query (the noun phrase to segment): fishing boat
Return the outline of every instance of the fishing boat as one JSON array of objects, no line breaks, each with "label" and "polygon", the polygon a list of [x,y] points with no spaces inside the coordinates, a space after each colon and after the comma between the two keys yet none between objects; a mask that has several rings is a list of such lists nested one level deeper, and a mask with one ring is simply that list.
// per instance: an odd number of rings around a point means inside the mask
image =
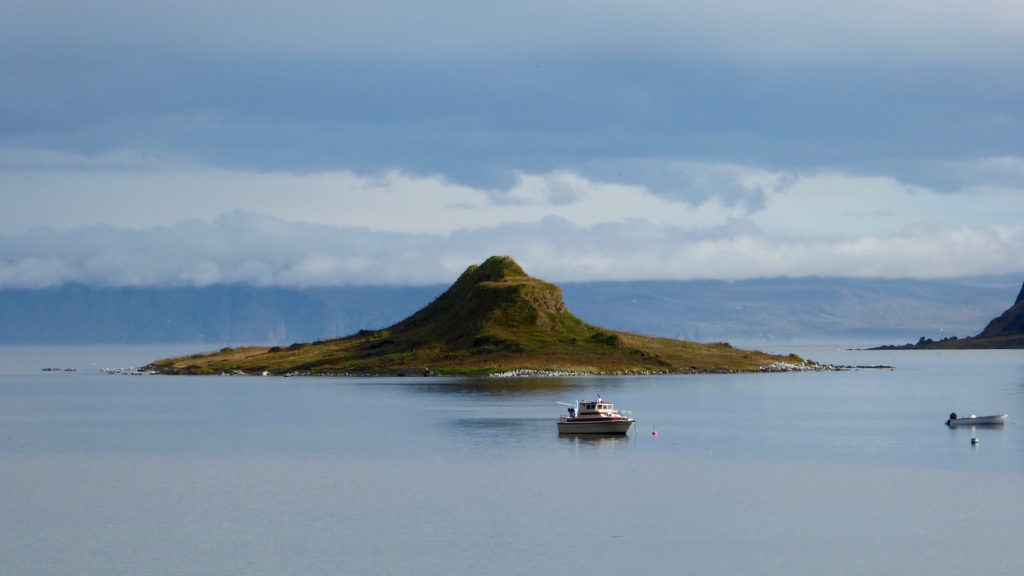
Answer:
[{"label": "fishing boat", "polygon": [[630,412],[615,410],[613,403],[605,401],[598,395],[596,400],[579,400],[574,404],[558,402],[568,407],[568,416],[563,415],[557,423],[558,434],[626,434],[633,425],[635,421]]},{"label": "fishing boat", "polygon": [[946,425],[950,427],[969,426],[979,426],[977,425],[993,426],[1004,425],[1008,417],[1006,414],[985,416],[977,416],[973,414],[966,417],[958,417],[954,411],[946,422]]}]

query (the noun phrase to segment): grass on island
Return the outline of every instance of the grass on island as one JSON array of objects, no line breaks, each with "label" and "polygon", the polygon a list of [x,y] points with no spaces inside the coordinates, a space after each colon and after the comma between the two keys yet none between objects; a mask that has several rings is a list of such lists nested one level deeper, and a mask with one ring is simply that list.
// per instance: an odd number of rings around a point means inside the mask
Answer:
[{"label": "grass on island", "polygon": [[728,343],[706,344],[615,331],[592,326],[571,314],[564,304],[560,287],[528,276],[510,257],[492,257],[479,266],[471,266],[445,293],[417,313],[387,329],[361,332],[348,337],[280,347],[253,347],[225,348],[217,352],[156,361],[150,367],[162,372],[179,374],[258,373],[363,374],[488,374],[520,369],[596,374],[758,371],[780,363],[796,364],[804,361],[795,355],[779,356],[733,348]]},{"label": "grass on island", "polygon": [[778,356],[734,348],[727,343],[705,344],[616,332],[602,332],[620,339],[619,344],[602,348],[590,343],[577,343],[529,353],[509,351],[482,354],[463,351],[448,351],[438,348],[365,356],[359,353],[361,349],[387,338],[386,333],[378,333],[374,339],[343,339],[293,345],[288,347],[249,347],[225,348],[217,352],[155,361],[150,367],[163,372],[181,374],[220,374],[240,371],[249,374],[271,373],[348,374],[426,374],[483,375],[520,369],[592,374],[657,373],[701,373],[757,371],[777,363],[798,364],[804,361],[796,355]]}]

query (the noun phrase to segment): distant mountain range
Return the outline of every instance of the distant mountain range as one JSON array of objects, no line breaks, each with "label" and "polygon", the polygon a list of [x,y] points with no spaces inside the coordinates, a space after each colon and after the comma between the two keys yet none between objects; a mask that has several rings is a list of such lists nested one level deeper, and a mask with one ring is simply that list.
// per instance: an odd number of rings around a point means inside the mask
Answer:
[{"label": "distant mountain range", "polygon": [[[613,329],[706,342],[756,343],[825,342],[878,344],[974,335],[1012,302],[1021,285],[1020,276],[931,280],[890,280],[835,278],[787,278],[734,281],[673,281],[562,283],[565,306],[584,321]],[[252,343],[272,345],[327,339],[388,326],[412,314],[440,295],[448,286],[393,286],[292,289],[231,285],[167,288],[117,288],[70,285],[40,290],[0,290],[0,344],[68,344],[193,343],[221,347]]]},{"label": "distant mountain range", "polygon": [[343,336],[362,329],[388,325],[421,307],[441,292],[442,287],[359,287],[295,289],[253,287],[246,285],[221,285],[199,288],[109,288],[70,285],[52,289],[0,291],[0,344],[155,343],[202,343],[224,345],[247,343],[278,344]]}]

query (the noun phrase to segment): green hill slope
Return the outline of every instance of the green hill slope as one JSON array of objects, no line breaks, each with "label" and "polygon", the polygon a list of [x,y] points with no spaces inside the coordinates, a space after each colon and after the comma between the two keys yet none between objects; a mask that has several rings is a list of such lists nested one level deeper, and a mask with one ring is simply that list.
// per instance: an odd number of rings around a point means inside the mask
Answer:
[{"label": "green hill slope", "polygon": [[495,256],[478,265],[470,266],[446,292],[412,316],[384,330],[360,332],[346,338],[282,347],[255,347],[224,349],[219,352],[154,362],[150,367],[165,373],[204,374],[237,371],[248,373],[386,374],[425,373],[480,374],[520,369],[596,373],[749,371],[778,368],[779,363],[799,363],[803,360],[735,349],[727,344],[703,344],[607,330],[587,324],[569,312],[563,302],[561,288],[529,276],[511,258]]}]

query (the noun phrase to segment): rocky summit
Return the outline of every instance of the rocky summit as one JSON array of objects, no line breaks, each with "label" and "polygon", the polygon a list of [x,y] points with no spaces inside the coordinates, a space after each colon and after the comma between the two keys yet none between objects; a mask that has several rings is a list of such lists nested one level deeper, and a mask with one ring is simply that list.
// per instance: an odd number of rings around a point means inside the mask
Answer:
[{"label": "rocky summit", "polygon": [[653,337],[595,327],[574,316],[564,304],[559,286],[529,276],[511,257],[495,255],[479,265],[471,265],[441,296],[408,318],[385,329],[359,332],[344,338],[280,347],[225,348],[217,352],[156,361],[146,368],[169,374],[215,374],[219,373],[357,375],[507,374],[512,371],[588,374],[667,373],[755,371],[775,370],[776,366],[816,366],[795,356],[784,357],[733,348],[728,343],[708,344]]}]

